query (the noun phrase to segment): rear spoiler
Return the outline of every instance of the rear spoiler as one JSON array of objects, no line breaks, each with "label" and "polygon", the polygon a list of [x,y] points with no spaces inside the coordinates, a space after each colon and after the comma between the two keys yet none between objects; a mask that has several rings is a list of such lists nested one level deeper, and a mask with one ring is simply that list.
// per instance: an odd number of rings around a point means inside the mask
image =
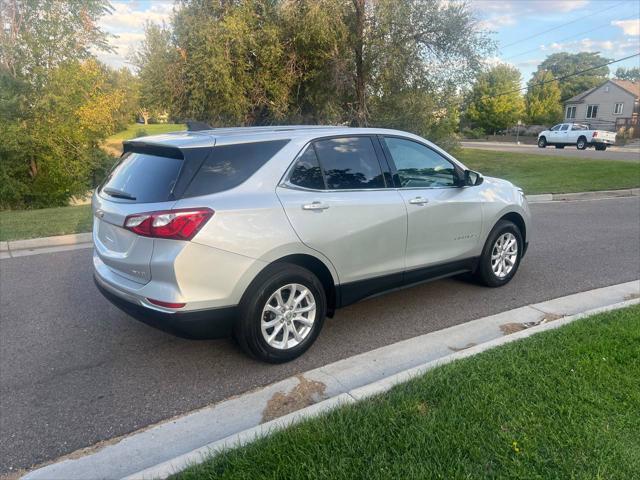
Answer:
[{"label": "rear spoiler", "polygon": [[148,143],[143,140],[128,140],[123,142],[123,153],[133,152],[144,153],[159,156],[180,159],[184,159],[183,152],[179,148],[168,146]]}]

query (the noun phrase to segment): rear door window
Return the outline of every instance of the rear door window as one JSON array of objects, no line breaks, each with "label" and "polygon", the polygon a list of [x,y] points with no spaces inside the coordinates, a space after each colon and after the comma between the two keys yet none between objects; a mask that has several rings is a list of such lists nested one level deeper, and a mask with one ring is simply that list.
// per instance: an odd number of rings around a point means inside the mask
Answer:
[{"label": "rear door window", "polygon": [[290,175],[289,182],[294,185],[305,188],[317,190],[321,190],[325,189],[325,186],[323,177],[315,151],[312,145],[307,148],[307,149],[298,159]]},{"label": "rear door window", "polygon": [[171,194],[182,167],[183,161],[178,151],[171,156],[166,156],[136,152],[126,152],[118,165],[111,171],[100,190],[100,194],[107,199],[125,200],[137,203],[145,203],[162,202],[170,200]]},{"label": "rear door window", "polygon": [[183,197],[191,197],[211,194],[234,188],[245,181],[287,144],[289,140],[280,140],[216,146],[206,160],[185,191]]},{"label": "rear door window", "polygon": [[320,165],[324,174],[328,189],[360,189],[385,188],[383,174],[371,138],[367,137],[343,137],[316,141],[314,144]]}]

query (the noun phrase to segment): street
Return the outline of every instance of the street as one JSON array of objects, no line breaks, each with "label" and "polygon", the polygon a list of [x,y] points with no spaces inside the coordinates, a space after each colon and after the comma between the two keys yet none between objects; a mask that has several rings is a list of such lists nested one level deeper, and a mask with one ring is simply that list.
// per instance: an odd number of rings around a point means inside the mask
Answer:
[{"label": "street", "polygon": [[549,155],[563,157],[598,160],[605,160],[640,161],[640,151],[636,148],[631,148],[625,149],[618,147],[609,148],[605,151],[597,151],[593,148],[589,148],[585,150],[579,150],[573,145],[567,146],[563,149],[557,149],[553,146],[547,146],[545,149],[539,148],[535,145],[523,144],[518,145],[514,143],[479,141],[462,141],[461,143],[464,148],[521,153],[526,154]]},{"label": "street", "polygon": [[[92,282],[91,249],[9,259],[0,261],[0,475],[31,466],[289,376],[346,357],[415,336],[527,304],[604,286],[640,278],[640,199],[635,197],[610,200],[532,204],[534,226],[529,250],[514,280],[501,289],[488,289],[457,278],[433,282],[370,299],[338,311],[334,319],[328,319],[315,345],[303,357],[285,365],[266,365],[247,358],[231,340],[199,341],[179,339],[147,326],[123,314],[100,295]],[[563,150],[547,149],[549,153],[562,154]]]}]

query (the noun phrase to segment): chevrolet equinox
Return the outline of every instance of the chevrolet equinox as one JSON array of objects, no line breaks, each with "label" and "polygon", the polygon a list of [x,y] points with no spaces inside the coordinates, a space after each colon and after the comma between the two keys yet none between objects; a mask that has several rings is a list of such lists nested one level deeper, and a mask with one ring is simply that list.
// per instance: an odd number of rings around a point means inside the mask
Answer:
[{"label": "chevrolet equinox", "polygon": [[315,341],[327,316],[332,316],[336,309],[390,289],[468,272],[489,288],[501,286],[513,279],[528,245],[530,213],[523,191],[507,181],[483,176],[466,168],[462,163],[429,141],[410,133],[376,128],[321,127],[258,127],[191,131],[145,137],[125,142],[123,156],[93,196],[94,279],[101,292],[125,312],[155,326],[187,337],[210,338],[233,335],[246,353],[267,362],[285,362],[302,354]]}]

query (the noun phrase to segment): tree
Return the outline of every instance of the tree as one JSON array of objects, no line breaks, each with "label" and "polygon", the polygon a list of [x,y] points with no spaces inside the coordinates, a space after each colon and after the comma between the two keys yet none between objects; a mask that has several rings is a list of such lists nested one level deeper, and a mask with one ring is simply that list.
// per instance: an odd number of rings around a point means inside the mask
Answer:
[{"label": "tree", "polygon": [[145,26],[145,37],[131,59],[133,64],[138,67],[138,76],[137,81],[139,97],[139,104],[138,113],[143,119],[146,125],[151,117],[166,113],[173,110],[175,99],[179,97],[179,83],[175,73],[180,65],[179,53],[172,43],[172,35],[170,29],[163,25],[148,23]]},{"label": "tree", "polygon": [[0,125],[0,207],[32,207],[62,205],[73,195],[84,194],[91,185],[94,173],[103,170],[108,158],[98,149],[98,142],[115,129],[119,118],[123,118],[124,91],[116,87],[107,69],[92,58],[91,49],[107,49],[108,35],[98,27],[97,20],[111,8],[106,0],[86,0],[82,2],[68,2],[60,0],[1,0],[0,15],[0,109],[2,114]]},{"label": "tree", "polygon": [[482,69],[482,58],[492,50],[493,44],[483,31],[478,28],[470,6],[463,2],[402,1],[383,0],[371,3],[365,57],[368,124],[409,130],[441,142],[457,128],[461,97],[459,91]]},{"label": "tree", "polygon": [[[216,125],[261,124],[289,121],[343,123],[357,125],[382,125],[402,127],[421,133],[452,131],[460,99],[459,88],[481,68],[483,57],[493,49],[493,43],[479,27],[468,3],[428,0],[298,0],[294,1],[250,0],[235,2],[208,2],[182,0],[174,15],[171,33],[148,29],[144,46],[136,57],[141,77],[154,70],[172,78],[172,111],[175,116],[204,120]],[[395,107],[399,102],[411,109],[412,118],[408,119]],[[149,55],[151,44],[162,45],[157,56]]]},{"label": "tree", "polygon": [[585,73],[561,80],[559,83],[561,91],[561,102],[567,101],[566,100],[589,89],[603,84],[608,79],[609,69],[607,66],[598,67],[612,60],[602,57],[599,53],[593,52],[582,52],[574,54],[562,52],[549,55],[538,67],[538,72],[543,71],[551,72],[554,78],[562,77],[586,70],[593,69]]},{"label": "tree", "polygon": [[554,124],[562,120],[563,116],[563,108],[560,100],[561,96],[561,91],[551,72],[543,71],[535,72],[528,84],[527,92],[525,98],[527,122],[531,124],[544,125]]},{"label": "tree", "polygon": [[636,82],[640,81],[640,67],[636,67],[630,68],[619,67],[615,73],[615,78],[625,80]]},{"label": "tree", "polygon": [[0,67],[14,78],[28,78],[34,86],[41,85],[48,71],[68,60],[86,59],[92,57],[91,49],[110,51],[109,40],[110,36],[99,27],[97,21],[102,16],[111,12],[112,8],[108,0],[85,0],[81,1],[47,0],[0,0],[0,48]]},{"label": "tree", "polygon": [[467,117],[475,126],[482,128],[487,132],[496,132],[515,125],[522,117],[524,113],[524,101],[519,91],[520,87],[521,77],[519,69],[503,64],[499,64],[480,74],[474,85],[468,102]]}]

